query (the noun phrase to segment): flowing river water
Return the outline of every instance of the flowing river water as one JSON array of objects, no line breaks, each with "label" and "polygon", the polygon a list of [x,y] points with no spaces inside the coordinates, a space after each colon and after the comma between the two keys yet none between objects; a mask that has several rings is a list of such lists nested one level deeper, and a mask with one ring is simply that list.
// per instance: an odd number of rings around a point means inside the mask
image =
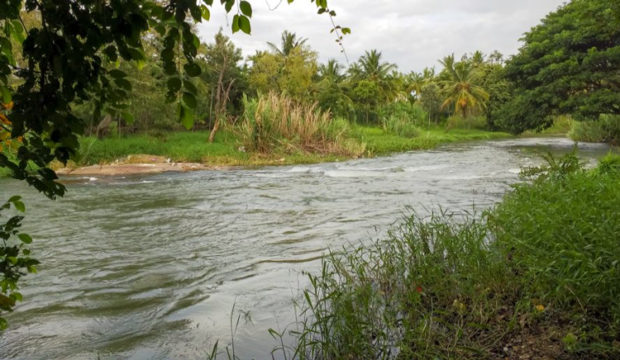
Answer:
[{"label": "flowing river water", "polygon": [[[0,359],[204,359],[217,339],[221,348],[231,341],[231,310],[236,323],[237,314],[244,313],[234,336],[237,354],[242,358],[271,358],[270,350],[277,344],[266,331],[270,327],[281,331],[295,320],[292,302],[307,282],[303,271],[318,271],[321,256],[331,249],[345,249],[382,236],[410,207],[421,213],[440,208],[461,212],[487,208],[501,199],[511,183],[517,182],[520,167],[540,163],[534,149],[544,148],[560,152],[569,151],[574,143],[561,138],[537,138],[453,144],[429,151],[409,152],[392,156],[313,165],[116,177],[66,178],[69,191],[64,198],[52,202],[15,181],[0,178],[0,199],[23,193],[28,208],[23,230],[34,237],[33,255],[42,261],[37,274],[25,276],[21,284],[24,300],[8,318],[11,327],[0,336]],[[591,163],[610,149],[602,144],[580,144],[580,156]]]}]

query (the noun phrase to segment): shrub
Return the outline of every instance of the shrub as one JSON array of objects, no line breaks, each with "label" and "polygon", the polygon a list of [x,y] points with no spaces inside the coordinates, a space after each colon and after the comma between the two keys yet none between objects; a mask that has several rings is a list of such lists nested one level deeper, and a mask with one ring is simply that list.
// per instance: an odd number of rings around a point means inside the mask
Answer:
[{"label": "shrub", "polygon": [[244,99],[244,111],[240,126],[241,136],[246,149],[265,153],[281,150],[289,152],[305,151],[323,153],[337,153],[350,154],[351,147],[343,146],[341,142],[349,130],[349,124],[341,119],[334,121],[328,111],[321,111],[316,104],[301,104],[282,94],[269,93],[271,94],[250,100]]},{"label": "shrub", "polygon": [[406,136],[410,137],[417,136],[418,130],[415,128],[425,124],[428,119],[427,113],[417,104],[404,101],[398,101],[382,106],[379,110],[379,118],[381,123],[385,130],[401,136]]},{"label": "shrub", "polygon": [[404,137],[415,137],[419,136],[420,132],[418,128],[414,123],[414,122],[406,118],[399,117],[392,115],[387,118],[383,120],[383,127],[386,132]]},{"label": "shrub", "polygon": [[487,121],[485,116],[472,116],[464,117],[457,115],[449,116],[446,123],[446,129],[450,130],[455,128],[458,129],[487,129]]},{"label": "shrub", "polygon": [[592,142],[601,142],[610,143],[616,145],[620,145],[620,115],[602,114],[597,121],[575,121],[569,133],[569,137],[575,141]]}]

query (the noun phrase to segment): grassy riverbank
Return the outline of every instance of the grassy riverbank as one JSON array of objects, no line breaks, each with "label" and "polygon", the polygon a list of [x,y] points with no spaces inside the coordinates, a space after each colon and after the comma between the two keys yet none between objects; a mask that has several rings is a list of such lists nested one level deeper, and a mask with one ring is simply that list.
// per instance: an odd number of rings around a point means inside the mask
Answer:
[{"label": "grassy riverbank", "polygon": [[444,212],[423,220],[412,215],[386,239],[369,246],[332,254],[324,261],[322,273],[310,276],[311,286],[306,292],[298,332],[297,357],[313,359],[395,358],[410,359],[579,359],[590,358],[611,359],[620,357],[620,223],[617,214],[620,204],[620,157],[608,156],[596,170],[583,171],[573,153],[560,160],[549,159],[549,166],[524,172],[538,177],[535,181],[516,186],[495,208],[479,216],[453,218]]},{"label": "grassy riverbank", "polygon": [[217,133],[213,143],[207,141],[209,133],[204,131],[178,132],[163,133],[155,136],[145,134],[139,135],[129,135],[124,137],[99,139],[92,137],[85,137],[81,139],[80,151],[75,158],[74,166],[110,163],[118,159],[126,159],[129,155],[144,154],[163,156],[175,162],[197,162],[210,165],[254,166],[280,164],[312,163],[341,160],[353,157],[379,155],[402,151],[428,149],[435,147],[440,144],[463,141],[493,139],[510,137],[507,133],[473,130],[455,129],[448,131],[442,128],[434,128],[420,131],[417,137],[408,137],[391,134],[378,127],[354,126],[343,140],[353,144],[355,148],[359,149],[357,154],[313,152],[287,147],[279,148],[267,153],[245,151],[242,140],[235,132],[223,130]]}]

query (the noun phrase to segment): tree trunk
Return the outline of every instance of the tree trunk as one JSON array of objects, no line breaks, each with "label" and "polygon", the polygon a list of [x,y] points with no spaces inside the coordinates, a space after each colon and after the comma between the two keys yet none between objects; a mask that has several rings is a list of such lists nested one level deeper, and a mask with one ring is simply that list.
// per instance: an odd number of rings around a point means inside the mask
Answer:
[{"label": "tree trunk", "polygon": [[208,139],[209,143],[212,143],[214,140],[215,135],[219,128],[220,121],[217,118],[211,131]]}]

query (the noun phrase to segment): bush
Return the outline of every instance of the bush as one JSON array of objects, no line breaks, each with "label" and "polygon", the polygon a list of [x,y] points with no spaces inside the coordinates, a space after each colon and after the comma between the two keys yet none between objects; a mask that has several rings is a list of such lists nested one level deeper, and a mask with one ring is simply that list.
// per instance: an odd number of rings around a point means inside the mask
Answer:
[{"label": "bush", "polygon": [[446,129],[478,129],[482,130],[487,128],[487,121],[485,116],[474,116],[462,117],[457,115],[453,115],[448,118],[446,124]]},{"label": "bush", "polygon": [[558,161],[554,166],[562,171],[552,171],[544,179],[533,184],[523,184],[516,187],[491,214],[489,218],[497,242],[512,259],[512,265],[529,297],[540,299],[556,309],[579,315],[590,326],[602,326],[612,337],[620,335],[620,242],[618,236],[620,232],[620,221],[617,215],[620,208],[620,173],[609,170],[618,167],[618,157],[610,156],[597,170],[587,173],[575,166],[568,154],[565,161]]},{"label": "bush", "polygon": [[575,141],[592,142],[603,142],[618,145],[620,144],[620,115],[602,114],[597,121],[575,121],[569,133],[569,137]]},{"label": "bush", "polygon": [[379,116],[383,129],[389,133],[404,137],[415,137],[419,136],[420,132],[418,127],[423,125],[427,119],[427,114],[419,105],[404,101],[393,102],[380,108],[379,112]]},{"label": "bush", "polygon": [[388,118],[383,120],[383,127],[386,132],[404,137],[415,137],[419,136],[420,132],[418,128],[414,123],[414,122],[406,118],[398,117],[392,115]]},{"label": "bush", "polygon": [[242,140],[247,150],[267,153],[282,150],[288,152],[304,151],[322,153],[339,153],[351,155],[352,146],[344,146],[342,141],[349,130],[349,124],[343,119],[333,120],[329,112],[318,109],[316,104],[306,104],[298,103],[283,94],[270,93],[267,97],[261,95],[258,99],[244,100],[244,111],[240,126]]}]

